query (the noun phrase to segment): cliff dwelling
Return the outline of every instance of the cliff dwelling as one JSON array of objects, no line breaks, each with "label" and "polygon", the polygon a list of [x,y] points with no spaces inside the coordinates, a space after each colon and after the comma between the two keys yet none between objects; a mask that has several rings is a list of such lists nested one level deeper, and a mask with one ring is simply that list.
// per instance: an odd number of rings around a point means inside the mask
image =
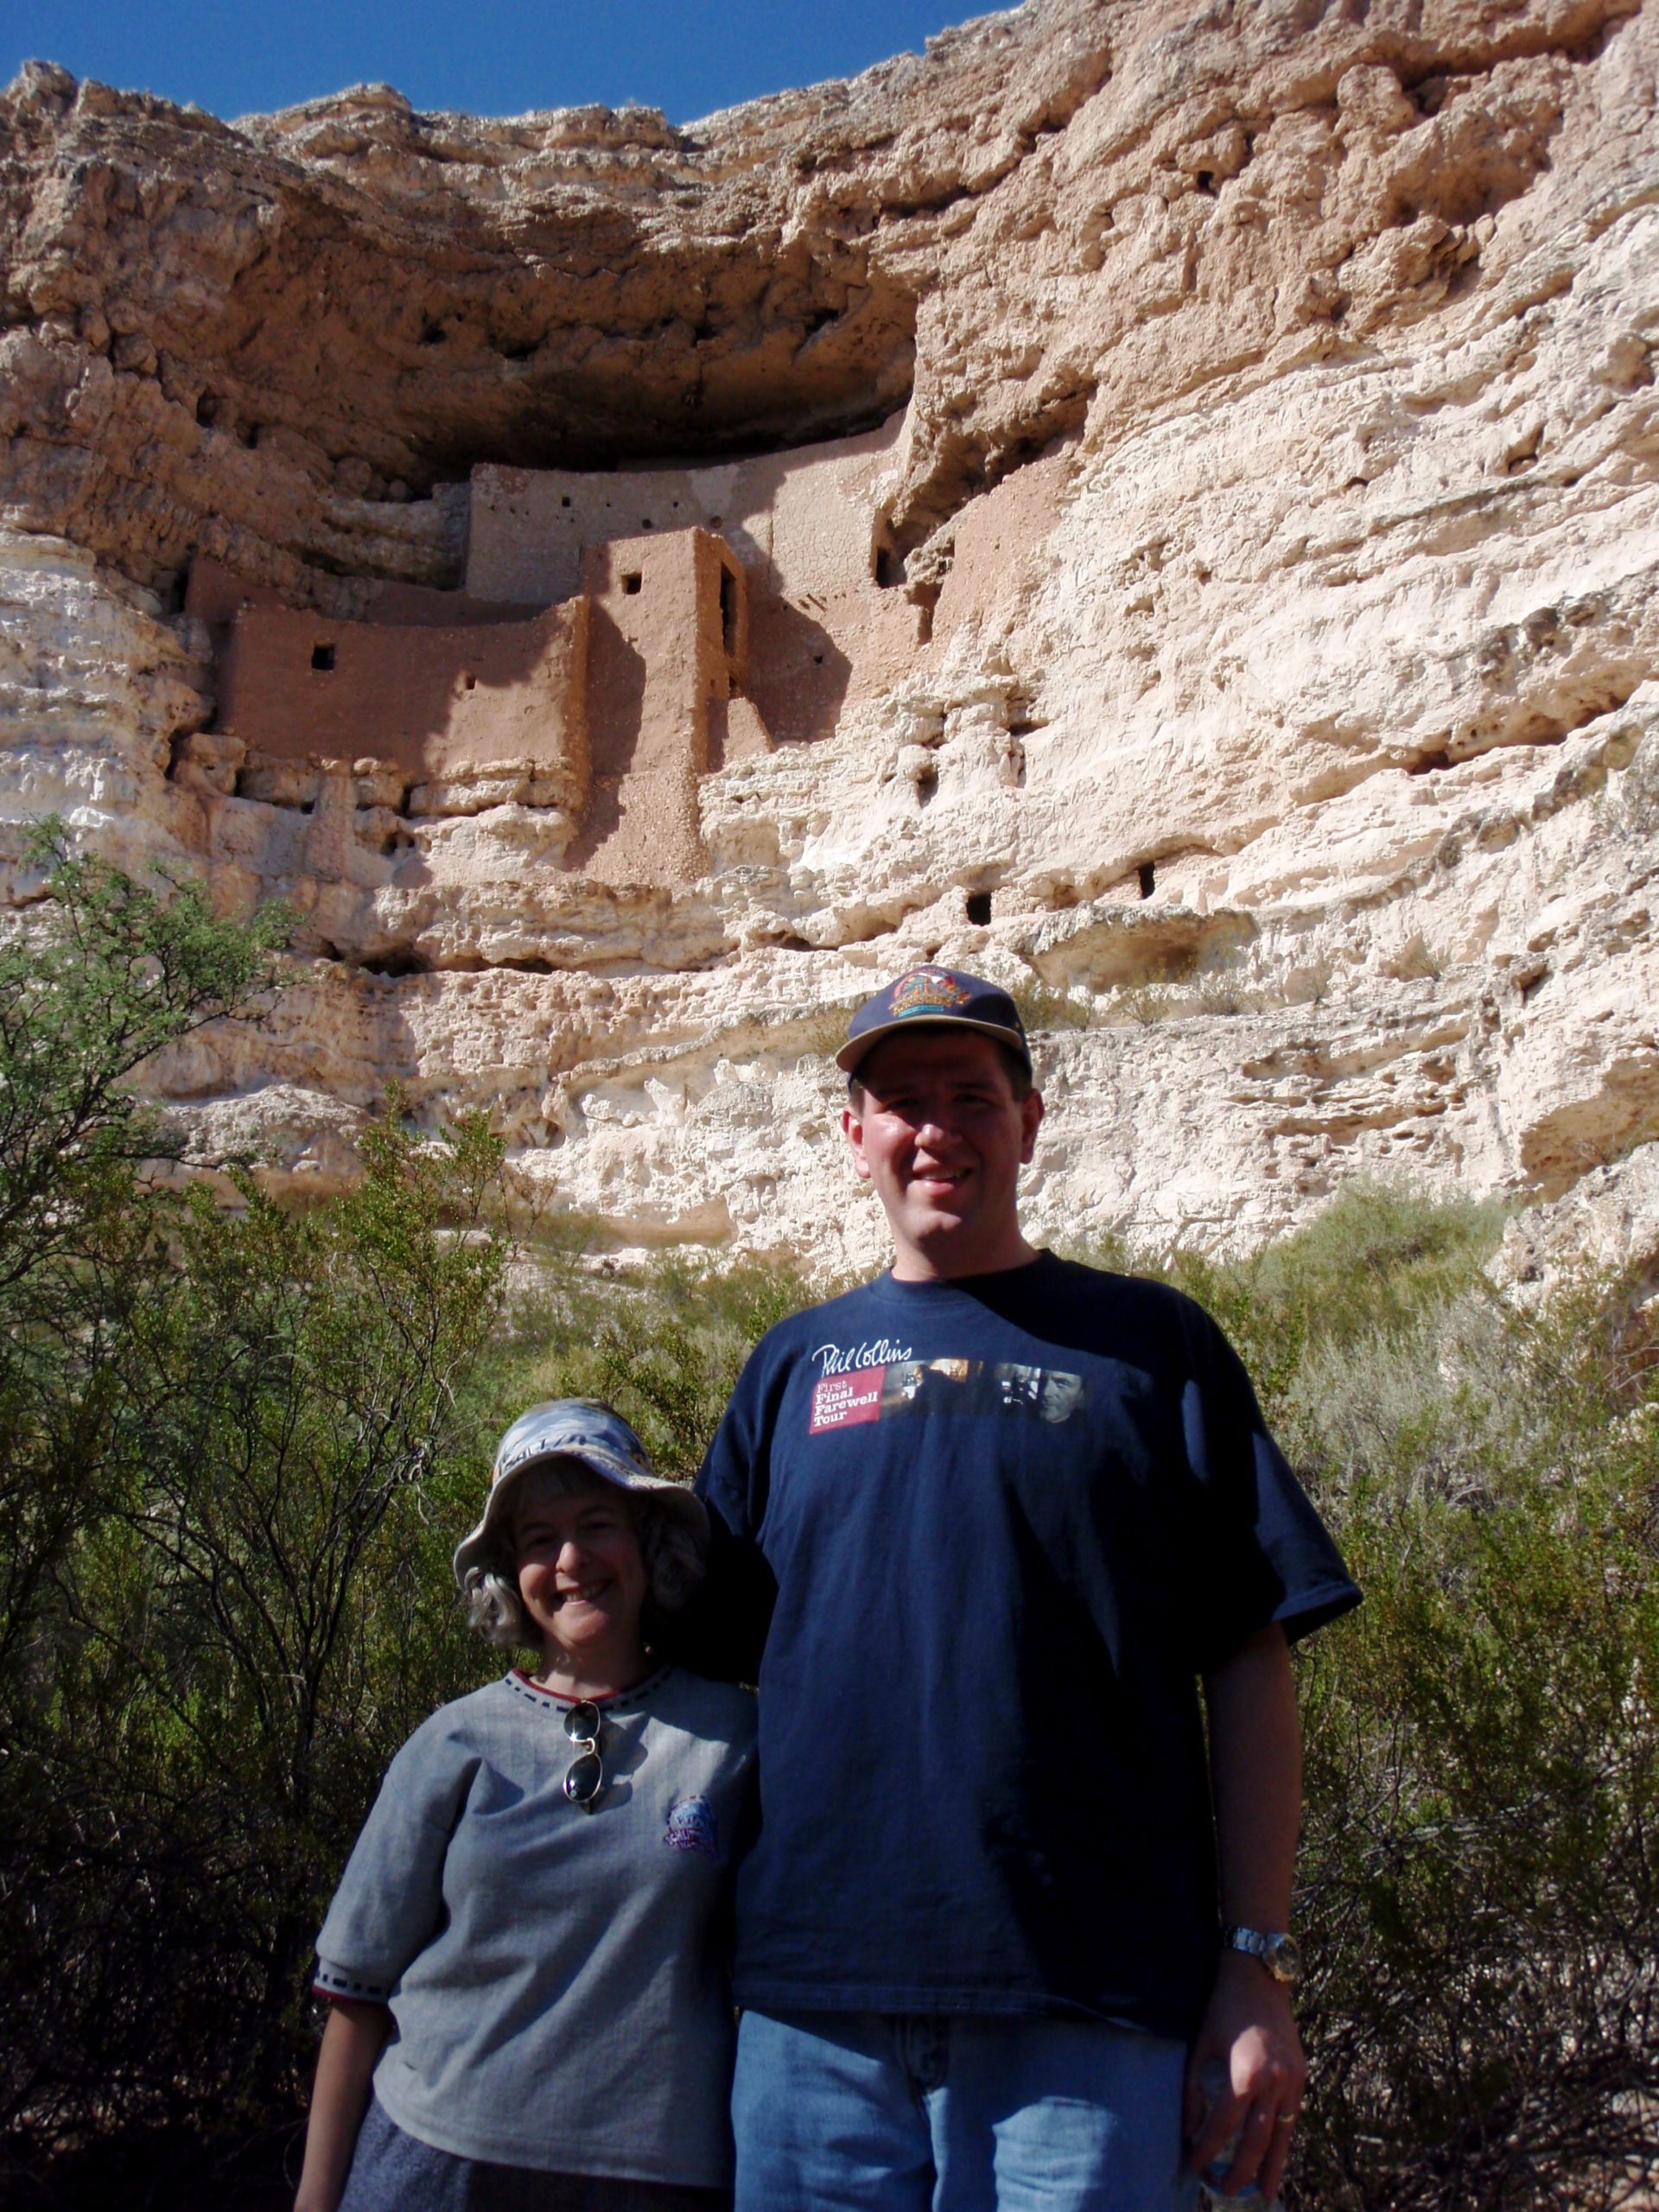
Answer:
[{"label": "cliff dwelling", "polygon": [[505,804],[548,810],[546,848],[563,865],[612,885],[688,885],[706,872],[696,783],[731,764],[832,736],[842,707],[880,696],[903,673],[931,626],[931,607],[894,593],[871,496],[902,418],[874,434],[727,466],[579,472],[479,464],[465,488],[465,563],[456,589],[371,582],[352,618],[294,607],[206,556],[191,563],[183,607],[213,638],[216,714],[183,747],[174,773],[203,801],[200,842],[210,852],[219,831],[213,801],[229,798],[345,818],[359,844],[391,860],[410,849],[410,819],[475,814]]},{"label": "cliff dwelling", "polygon": [[487,1112],[525,1208],[575,1213],[621,1243],[791,1253],[843,1273],[878,1261],[880,1223],[848,1179],[826,1048],[873,982],[926,958],[978,970],[1020,995],[1053,1101],[1027,1182],[1033,1235],[1244,1246],[1298,1223],[1357,1176],[1494,1195],[1516,1206],[1506,1267],[1659,1248],[1659,0],[1440,0],[1427,8],[1171,7],[1163,0],[1029,0],[861,75],[680,125],[646,110],[437,115],[374,85],[233,124],[31,66],[0,99],[8,282],[0,354],[0,893],[21,912],[41,894],[21,826],[47,811],[133,872],[194,870],[225,912],[280,897],[296,919],[289,984],[263,1027],[204,1033],[152,1071],[200,1173],[242,1153],[280,1190],[330,1189],[354,1172],[351,1137],[396,1083],[423,1127]]}]

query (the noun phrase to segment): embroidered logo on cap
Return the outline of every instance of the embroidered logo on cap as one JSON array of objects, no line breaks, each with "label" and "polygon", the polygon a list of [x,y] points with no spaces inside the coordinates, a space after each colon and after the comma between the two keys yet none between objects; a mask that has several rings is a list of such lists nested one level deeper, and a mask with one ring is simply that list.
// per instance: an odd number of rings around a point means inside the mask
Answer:
[{"label": "embroidered logo on cap", "polygon": [[716,1859],[719,1856],[717,1827],[715,1813],[706,1799],[697,1796],[676,1803],[671,1809],[663,1841],[671,1849],[695,1853]]},{"label": "embroidered logo on cap", "polygon": [[948,1013],[967,1002],[971,995],[945,972],[921,969],[904,976],[892,988],[889,1001],[892,1016],[901,1018],[925,1012]]}]

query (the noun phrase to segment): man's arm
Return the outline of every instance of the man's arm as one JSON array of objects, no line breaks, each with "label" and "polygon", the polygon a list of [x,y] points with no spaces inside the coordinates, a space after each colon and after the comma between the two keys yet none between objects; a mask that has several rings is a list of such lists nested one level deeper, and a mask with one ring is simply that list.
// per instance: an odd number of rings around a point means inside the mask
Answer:
[{"label": "man's arm", "polygon": [[[1301,1742],[1293,1673],[1284,1630],[1274,1624],[1258,1632],[1205,1677],[1224,1923],[1268,1932],[1287,1931],[1301,1796]],[[1287,1989],[1249,1955],[1224,1950],[1203,2023],[1188,2062],[1185,2118],[1194,2165],[1203,2167],[1242,2126],[1243,2133],[1224,2186],[1231,2194],[1255,2179],[1270,2202],[1280,2184],[1292,2130],[1286,2123],[1300,2108],[1306,2070]],[[1227,2087],[1205,2114],[1204,2072],[1217,2067]]]}]

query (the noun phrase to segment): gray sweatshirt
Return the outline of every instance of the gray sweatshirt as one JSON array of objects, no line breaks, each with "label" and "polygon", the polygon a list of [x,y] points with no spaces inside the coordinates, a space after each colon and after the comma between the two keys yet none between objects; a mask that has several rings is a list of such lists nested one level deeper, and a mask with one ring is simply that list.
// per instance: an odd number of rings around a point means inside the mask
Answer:
[{"label": "gray sweatshirt", "polygon": [[591,1814],[566,1800],[562,1784],[576,1753],[562,1725],[569,1704],[515,1673],[439,1710],[398,1752],[350,1859],[319,1938],[316,1985],[324,1993],[389,2002],[396,2026],[374,2075],[377,2099],[404,2132],[454,2155],[530,2168],[720,2188],[731,2180],[728,2099],[734,2037],[725,1931],[734,1841],[744,1823],[753,1779],[755,1703],[750,1693],[670,1667],[601,1708],[605,1788]]}]

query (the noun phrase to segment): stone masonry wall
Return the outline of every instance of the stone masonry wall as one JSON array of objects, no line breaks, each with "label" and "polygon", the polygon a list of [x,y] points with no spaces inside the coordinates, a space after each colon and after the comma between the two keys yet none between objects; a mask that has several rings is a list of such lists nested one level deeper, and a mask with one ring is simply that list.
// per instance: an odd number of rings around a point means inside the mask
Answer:
[{"label": "stone masonry wall", "polygon": [[343,622],[286,608],[249,607],[237,613],[217,669],[217,728],[251,749],[277,759],[373,756],[416,784],[522,761],[523,772],[558,788],[549,802],[580,814],[587,798],[586,617],[580,607],[554,609],[529,621],[450,627]]}]

